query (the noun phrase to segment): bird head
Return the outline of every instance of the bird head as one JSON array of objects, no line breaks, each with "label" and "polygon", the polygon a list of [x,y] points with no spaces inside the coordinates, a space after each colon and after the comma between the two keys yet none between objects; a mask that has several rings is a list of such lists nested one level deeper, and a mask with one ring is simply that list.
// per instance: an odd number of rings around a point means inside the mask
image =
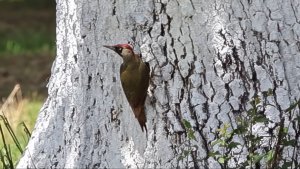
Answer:
[{"label": "bird head", "polygon": [[119,44],[111,46],[105,45],[103,46],[114,51],[119,54],[122,58],[126,60],[129,59],[134,56],[134,54],[132,46],[129,44]]}]

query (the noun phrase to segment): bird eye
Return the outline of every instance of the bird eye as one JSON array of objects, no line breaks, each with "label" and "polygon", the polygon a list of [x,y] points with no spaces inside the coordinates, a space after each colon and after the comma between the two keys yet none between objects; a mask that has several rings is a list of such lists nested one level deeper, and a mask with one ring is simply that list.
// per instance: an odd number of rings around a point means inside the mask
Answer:
[{"label": "bird eye", "polygon": [[122,52],[122,48],[118,47],[117,50],[120,54]]}]

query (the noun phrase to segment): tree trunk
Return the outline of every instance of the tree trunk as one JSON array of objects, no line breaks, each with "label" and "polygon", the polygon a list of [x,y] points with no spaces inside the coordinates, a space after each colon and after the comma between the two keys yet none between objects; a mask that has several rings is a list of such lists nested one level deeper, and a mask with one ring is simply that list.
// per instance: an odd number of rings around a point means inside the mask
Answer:
[{"label": "tree trunk", "polygon": [[[50,167],[63,168],[119,168],[124,167],[131,168],[170,168],[176,167],[221,168],[225,164],[208,154],[215,151],[211,143],[218,138],[217,129],[228,123],[233,129],[236,125],[236,116],[245,113],[249,108],[251,98],[257,95],[261,96],[264,92],[271,91],[272,95],[267,98],[274,106],[267,106],[263,113],[275,123],[268,123],[268,127],[278,128],[282,118],[290,136],[297,141],[295,146],[282,149],[283,156],[279,161],[288,160],[294,162],[299,160],[299,123],[292,120],[299,116],[298,110],[291,117],[283,112],[300,96],[300,40],[300,2],[296,0],[234,0],[220,1],[198,0],[162,0],[158,1],[128,0],[117,1],[93,0],[57,0],[57,56],[52,68],[52,73],[48,86],[49,96],[40,112],[32,137],[23,156],[18,164],[18,168]],[[144,60],[149,62],[152,70],[152,78],[148,97],[145,104],[147,117],[148,136],[143,132],[134,116],[121,87],[119,72],[121,58],[101,46],[133,41],[137,51],[141,51]],[[241,158],[236,161],[230,161],[230,165],[237,166],[244,161],[249,150],[239,147]],[[184,123],[184,119],[188,122],[197,141],[193,140],[189,134],[189,125]],[[191,151],[186,151],[186,146],[191,146]],[[242,139],[238,138],[239,142],[243,143]],[[296,155],[292,153],[295,147]]]}]

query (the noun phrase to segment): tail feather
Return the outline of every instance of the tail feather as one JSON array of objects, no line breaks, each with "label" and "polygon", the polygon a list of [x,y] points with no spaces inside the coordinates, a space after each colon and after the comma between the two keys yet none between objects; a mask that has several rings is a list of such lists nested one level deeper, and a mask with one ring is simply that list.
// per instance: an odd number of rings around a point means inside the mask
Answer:
[{"label": "tail feather", "polygon": [[138,107],[133,107],[133,109],[135,116],[138,120],[142,130],[144,133],[144,127],[147,133],[146,121],[146,117],[145,113],[144,106],[136,106]]}]

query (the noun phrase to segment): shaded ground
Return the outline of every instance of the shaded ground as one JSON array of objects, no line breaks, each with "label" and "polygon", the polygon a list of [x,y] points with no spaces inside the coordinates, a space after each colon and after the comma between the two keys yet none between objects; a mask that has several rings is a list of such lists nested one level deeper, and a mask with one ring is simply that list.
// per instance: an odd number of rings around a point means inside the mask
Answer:
[{"label": "shaded ground", "polygon": [[31,0],[27,1],[17,2],[0,2],[0,80],[0,98],[7,97],[16,83],[20,83],[24,96],[31,96],[32,94],[45,97],[47,93],[46,86],[50,73],[51,66],[54,59],[55,51],[55,3],[49,0],[42,2],[42,0],[35,3]]}]

